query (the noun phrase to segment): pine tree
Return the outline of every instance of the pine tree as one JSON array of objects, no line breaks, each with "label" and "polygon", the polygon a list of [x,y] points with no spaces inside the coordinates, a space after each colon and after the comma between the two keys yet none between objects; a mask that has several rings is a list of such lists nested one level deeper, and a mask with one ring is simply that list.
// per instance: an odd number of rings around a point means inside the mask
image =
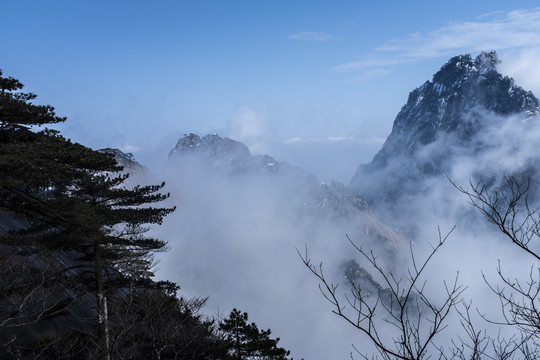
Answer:
[{"label": "pine tree", "polygon": [[77,262],[79,270],[85,277],[88,289],[96,295],[96,314],[100,343],[100,358],[110,359],[108,339],[107,292],[132,283],[151,287],[152,254],[166,249],[166,242],[145,235],[149,224],[159,224],[174,208],[153,207],[149,205],[167,199],[168,195],[160,193],[165,184],[128,188],[123,185],[129,175],[119,173],[122,169],[110,154],[98,152],[63,137],[58,131],[47,129],[36,131],[36,127],[63,122],[65,118],[57,117],[52,106],[33,105],[34,94],[21,92],[23,85],[16,79],[2,77],[0,73],[0,209],[15,214],[26,221],[24,228],[3,239],[4,244],[61,251]]},{"label": "pine tree", "polygon": [[259,330],[255,323],[248,323],[248,315],[246,312],[242,313],[237,309],[233,309],[228,318],[224,319],[220,324],[219,328],[225,335],[225,339],[229,349],[228,353],[225,359],[234,360],[260,359],[275,360],[288,360],[289,351],[277,346],[279,338],[274,339],[270,338],[271,330]]}]

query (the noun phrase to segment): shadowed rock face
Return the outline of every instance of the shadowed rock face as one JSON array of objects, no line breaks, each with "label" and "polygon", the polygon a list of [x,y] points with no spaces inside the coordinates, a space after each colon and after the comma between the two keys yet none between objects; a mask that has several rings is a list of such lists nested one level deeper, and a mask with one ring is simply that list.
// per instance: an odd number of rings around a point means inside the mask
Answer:
[{"label": "shadowed rock face", "polygon": [[[402,194],[412,194],[422,190],[418,183],[422,179],[448,171],[449,160],[455,151],[481,152],[484,144],[476,143],[476,136],[489,127],[496,126],[503,116],[516,115],[518,119],[516,126],[525,123],[539,113],[539,100],[531,93],[514,84],[514,80],[498,73],[496,67],[499,61],[495,52],[482,53],[474,59],[469,55],[462,55],[451,58],[432,79],[410,93],[408,100],[395,119],[392,131],[383,146],[370,163],[359,166],[350,183],[351,187],[358,191],[370,203],[393,202]],[[428,154],[422,150],[444,137],[445,140]]]}]

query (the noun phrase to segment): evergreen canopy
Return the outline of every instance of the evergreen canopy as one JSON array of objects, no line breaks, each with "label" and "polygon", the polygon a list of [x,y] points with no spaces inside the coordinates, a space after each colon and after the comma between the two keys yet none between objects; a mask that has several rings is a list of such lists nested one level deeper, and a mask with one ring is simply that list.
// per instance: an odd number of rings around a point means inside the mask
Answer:
[{"label": "evergreen canopy", "polygon": [[248,322],[248,315],[245,311],[244,313],[234,308],[228,318],[224,319],[218,328],[225,333],[225,340],[229,350],[225,359],[235,360],[259,359],[284,360],[288,360],[289,351],[277,346],[279,338],[274,339],[270,338],[271,330],[259,330],[256,324]]},{"label": "evergreen canopy", "polygon": [[14,215],[26,223],[21,229],[2,237],[3,246],[25,247],[37,251],[60,251],[71,260],[61,272],[67,273],[76,269],[75,275],[82,279],[88,292],[95,294],[95,322],[97,326],[98,358],[109,359],[110,353],[107,302],[107,294],[115,294],[116,289],[135,284],[148,287],[157,285],[151,281],[152,254],[166,249],[166,242],[147,236],[148,224],[158,224],[175,208],[153,207],[149,205],[166,199],[169,195],[160,193],[165,184],[126,188],[125,181],[129,175],[121,173],[122,167],[118,165],[112,155],[94,150],[64,138],[58,131],[40,127],[62,122],[67,119],[56,116],[53,106],[32,104],[37,95],[22,92],[23,84],[11,77],[2,77],[0,73],[0,211]]}]

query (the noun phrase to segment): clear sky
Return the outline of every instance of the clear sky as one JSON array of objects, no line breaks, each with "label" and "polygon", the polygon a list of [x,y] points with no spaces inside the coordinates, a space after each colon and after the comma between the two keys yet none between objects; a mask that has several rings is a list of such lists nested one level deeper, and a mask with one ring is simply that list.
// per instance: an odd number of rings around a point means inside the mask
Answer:
[{"label": "clear sky", "polygon": [[352,1],[285,0],[101,1],[4,1],[0,2],[2,23],[0,65],[5,74],[19,78],[29,90],[38,94],[38,102],[54,105],[59,115],[69,117],[61,128],[65,136],[94,148],[115,147],[130,152],[153,170],[165,164],[168,152],[184,133],[217,133],[245,142],[255,154],[266,153],[311,171],[321,179],[348,182],[358,164],[369,161],[389,133],[395,116],[406,101],[409,92],[427,80],[452,56],[462,53],[478,54],[482,50],[496,50],[503,61],[502,70],[515,77],[520,85],[534,91],[539,83],[540,9],[537,1]]}]

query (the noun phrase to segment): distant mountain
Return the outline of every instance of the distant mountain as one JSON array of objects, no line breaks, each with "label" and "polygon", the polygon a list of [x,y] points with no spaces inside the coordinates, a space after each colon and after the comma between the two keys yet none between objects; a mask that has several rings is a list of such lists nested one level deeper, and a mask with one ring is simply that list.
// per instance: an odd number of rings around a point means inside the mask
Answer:
[{"label": "distant mountain", "polygon": [[[359,166],[349,185],[371,204],[385,203],[390,205],[403,195],[414,195],[427,190],[423,181],[450,171],[451,167],[459,156],[476,156],[498,145],[494,137],[489,138],[485,135],[503,125],[505,120],[511,117],[516,127],[525,126],[540,112],[539,101],[531,92],[523,89],[515,84],[513,79],[501,75],[497,70],[498,58],[495,52],[483,52],[474,59],[469,55],[462,55],[451,58],[433,77],[433,81],[428,81],[410,93],[408,100],[395,119],[392,131],[383,146],[370,163]],[[519,138],[514,147],[519,146]]]},{"label": "distant mountain", "polygon": [[174,161],[191,159],[195,159],[202,164],[210,165],[215,168],[219,168],[232,174],[237,174],[249,172],[278,173],[293,173],[304,181],[312,183],[317,183],[317,179],[311,174],[304,171],[298,167],[294,167],[285,162],[281,162],[268,155],[262,155],[252,156],[247,146],[237,141],[227,138],[223,138],[216,134],[211,134],[201,137],[195,134],[191,133],[180,138],[176,145],[169,153],[169,158]]},{"label": "distant mountain", "polygon": [[132,153],[125,153],[118,149],[110,148],[104,148],[97,151],[113,155],[118,164],[123,167],[125,172],[134,173],[142,173],[148,171],[148,169],[137,161]]},{"label": "distant mountain", "polygon": [[285,203],[280,206],[298,210],[298,216],[317,222],[326,221],[338,229],[343,238],[347,233],[356,240],[373,242],[380,245],[394,256],[406,246],[405,239],[375,216],[365,201],[341,183],[333,182],[329,185],[321,182],[312,174],[300,168],[275,159],[268,155],[253,156],[244,144],[228,138],[223,138],[216,134],[211,134],[201,137],[195,134],[185,134],[168,154],[171,165],[183,172],[200,172],[198,176],[207,177],[213,176],[217,179],[221,176],[225,176],[229,179],[242,181],[246,179],[256,186],[257,192],[264,192],[283,199]]}]

